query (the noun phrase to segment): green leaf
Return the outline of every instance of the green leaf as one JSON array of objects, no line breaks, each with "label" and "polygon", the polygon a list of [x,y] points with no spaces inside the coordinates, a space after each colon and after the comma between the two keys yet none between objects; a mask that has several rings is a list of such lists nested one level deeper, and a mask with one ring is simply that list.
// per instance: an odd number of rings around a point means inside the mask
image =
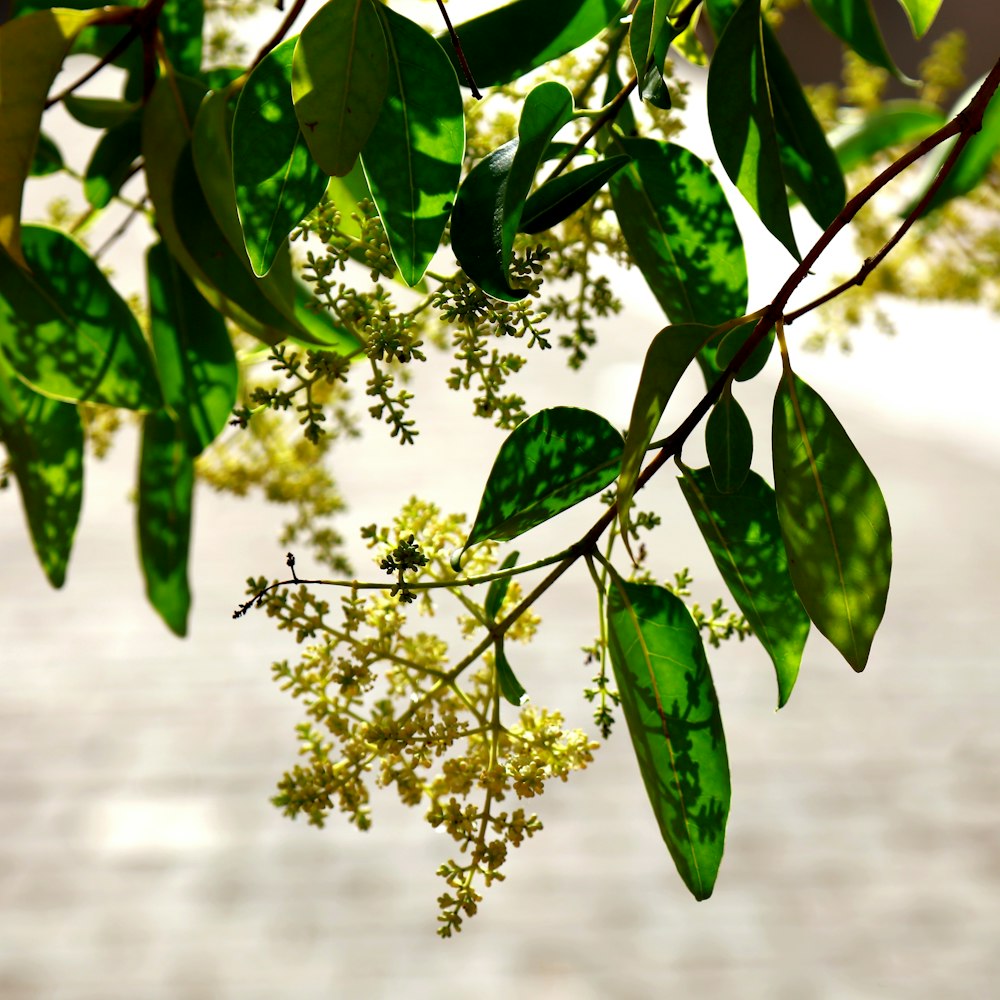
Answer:
[{"label": "green leaf", "polygon": [[706,423],[706,449],[712,473],[718,490],[723,493],[732,493],[738,490],[744,482],[749,472],[753,454],[753,434],[748,418],[732,394],[732,385],[728,382]]},{"label": "green leaf", "polygon": [[627,538],[629,508],[644,457],[667,403],[682,375],[714,333],[711,327],[695,324],[667,326],[656,335],[648,348],[634,401],[621,462],[621,474],[618,485],[617,502],[622,535]]},{"label": "green leaf", "polygon": [[[478,86],[484,88],[504,84],[577,48],[598,34],[613,21],[622,9],[621,0],[537,0],[516,0],[455,26],[473,76]],[[442,34],[438,39],[451,60],[464,87],[466,80],[448,34]]]},{"label": "green leaf", "polygon": [[910,22],[913,31],[914,37],[919,39],[925,35],[936,17],[943,0],[899,0]]},{"label": "green leaf", "polygon": [[385,102],[361,157],[370,190],[387,235],[394,260],[408,286],[418,284],[438,247],[459,185],[465,145],[464,105],[455,72],[438,42],[420,26],[383,5],[379,9],[388,52],[389,80]]},{"label": "green leaf", "polygon": [[[506,597],[512,579],[510,575],[493,580],[490,584],[484,605],[485,614],[490,621],[495,621]],[[515,567],[519,557],[519,553],[515,551],[509,554],[498,569],[503,570]]]},{"label": "green leaf", "polygon": [[35,393],[19,381],[0,354],[0,438],[7,451],[11,470],[17,480],[33,544],[45,574],[53,587],[62,587],[81,507],[83,486],[83,430],[77,407]]},{"label": "green leaf", "polygon": [[348,331],[334,323],[329,312],[319,304],[311,288],[296,280],[294,290],[295,294],[294,315],[300,328],[291,339],[343,354],[357,353],[364,345],[357,335]]},{"label": "green leaf", "polygon": [[[287,313],[291,303],[277,306],[252,273],[248,263],[235,252],[217,223],[200,184],[189,146],[182,154],[177,165],[174,193],[173,212],[181,241],[201,272],[216,289],[254,319],[256,328],[250,332],[272,344],[293,332]],[[272,270],[267,279],[274,283],[279,277],[278,271]],[[288,272],[289,292],[293,293]]]},{"label": "green leaf", "polygon": [[886,49],[882,35],[872,10],[870,0],[809,0],[817,15],[830,31],[871,64],[882,67],[894,75],[904,79]]},{"label": "green leaf", "polygon": [[502,637],[495,642],[495,665],[498,685],[502,696],[511,704],[515,706],[521,706],[527,699],[526,691],[514,673],[505,654]]},{"label": "green leaf", "polygon": [[292,95],[296,114],[310,151],[320,167],[330,175],[343,176],[350,171],[365,145],[379,115],[388,86],[388,63],[381,21],[371,0],[328,0],[307,24],[299,37],[293,58]]},{"label": "green leaf", "polygon": [[789,573],[787,556],[780,531],[774,492],[760,476],[751,471],[736,493],[719,492],[709,467],[697,470],[686,468],[679,484],[715,562],[733,598],[774,664],[777,680],[779,709],[787,702],[798,675],[803,649],[809,630],[809,619],[796,593]]},{"label": "green leaf", "polygon": [[459,190],[455,205],[451,232],[453,252],[466,273],[485,293],[507,301],[517,301],[527,294],[526,290],[510,288],[509,273],[513,244],[535,173],[553,137],[572,118],[573,98],[568,89],[555,81],[536,86],[528,95],[522,107],[518,137],[483,158],[469,173]]},{"label": "green leaf", "polygon": [[165,3],[157,20],[157,26],[162,34],[166,51],[176,72],[190,76],[198,74],[201,66],[203,42],[202,38],[205,8],[204,0],[171,0]]},{"label": "green leaf", "polygon": [[147,253],[147,276],[152,338],[164,400],[172,412],[192,457],[209,445],[226,425],[236,401],[238,382],[238,367],[223,317],[206,302],[163,245],[158,242]]},{"label": "green leaf", "polygon": [[647,70],[656,68],[649,65],[653,59],[657,43],[667,24],[666,17],[672,4],[672,0],[639,0],[633,12],[628,35],[629,49],[641,93],[647,78]]},{"label": "green leaf", "polygon": [[61,152],[53,140],[43,133],[39,133],[38,141],[29,171],[29,176],[37,177],[51,175],[64,169],[65,165]]},{"label": "green leaf", "polygon": [[[984,112],[981,130],[970,139],[942,184],[931,199],[923,214],[927,214],[952,199],[967,194],[976,188],[986,177],[995,158],[1000,150],[1000,90],[993,94]],[[947,157],[954,143],[950,141],[935,149],[927,165],[925,189],[930,186]],[[970,101],[983,81],[979,80],[963,94],[952,109],[950,117],[957,115]]]},{"label": "green leaf", "polygon": [[170,629],[178,636],[185,636],[191,600],[187,574],[194,481],[194,466],[183,435],[165,411],[156,411],[147,415],[144,422],[139,470],[138,495],[138,534],[140,555],[148,599]]},{"label": "green leaf", "polygon": [[498,453],[486,484],[475,522],[464,547],[452,562],[456,569],[462,555],[470,546],[486,539],[509,540],[555,516],[610,485],[618,475],[622,449],[621,435],[607,420],[592,411],[573,407],[554,407],[534,414],[518,426],[507,438]]},{"label": "green leaf", "polygon": [[129,176],[134,164],[141,154],[141,121],[137,115],[127,121],[106,131],[95,146],[86,170],[83,188],[86,199],[94,209],[105,208],[119,192]]},{"label": "green leaf", "polygon": [[[757,320],[752,320],[728,332],[719,344],[713,361],[720,371],[727,367],[752,334],[757,324]],[[736,381],[747,381],[756,376],[764,367],[771,352],[774,340],[773,327],[754,349],[734,377]]]},{"label": "green leaf", "polygon": [[93,16],[94,11],[54,10],[50,9],[33,12],[0,25],[0,246],[20,265],[26,264],[21,251],[20,227],[22,192],[35,154],[45,102],[50,88],[76,35]]},{"label": "green leaf", "polygon": [[291,231],[320,202],[327,185],[328,177],[311,157],[300,130],[291,97],[292,57],[297,40],[288,39],[268,54],[253,70],[241,91],[232,126],[232,167],[236,201],[247,253],[255,274],[261,276],[267,273]]},{"label": "green leaf", "polygon": [[769,230],[797,260],[801,259],[792,230],[763,46],[760,0],[743,0],[723,30],[710,66],[707,93],[709,120],[717,152],[725,170]]},{"label": "green leaf", "polygon": [[551,229],[585,205],[610,179],[630,161],[629,155],[617,155],[593,162],[558,176],[539,187],[526,201],[519,226],[519,232],[535,234]]},{"label": "green leaf", "polygon": [[772,444],[778,515],[795,587],[810,618],[858,672],[865,668],[874,634],[884,614],[891,567],[891,535],[887,509],[876,480],[832,411],[817,393],[787,370],[775,397],[772,436]]},{"label": "green leaf", "polygon": [[768,25],[760,20],[760,0],[747,0],[736,10],[731,0],[709,0],[707,9],[719,41],[709,74],[708,97],[710,123],[718,152],[725,169],[768,228],[798,259],[784,187],[790,187],[820,226],[827,227],[843,207],[847,194],[837,161],[795,75]]},{"label": "green leaf", "polygon": [[731,794],[728,758],[718,701],[699,631],[682,601],[663,587],[628,583],[613,573],[608,595],[607,620],[610,654],[623,709],[640,770],[660,831],[681,877],[697,900],[711,896],[722,857]]},{"label": "green leaf", "polygon": [[649,139],[622,140],[621,146],[634,160],[611,180],[613,203],[624,236],[644,278],[671,322],[718,325],[745,312],[747,300],[747,270],[742,240],[721,185],[702,161],[681,146]]},{"label": "green leaf", "polygon": [[22,247],[30,275],[0,253],[0,347],[22,380],[41,393],[70,402],[86,400],[112,406],[143,410],[160,406],[161,397],[151,356],[135,317],[87,252],[66,234],[44,226],[24,226]]},{"label": "green leaf", "polygon": [[133,118],[140,107],[140,103],[111,98],[83,97],[70,93],[62,100],[66,109],[73,118],[85,126],[96,129],[111,129]]},{"label": "green leaf", "polygon": [[839,129],[830,137],[841,169],[845,174],[871,159],[877,154],[894,146],[915,144],[945,124],[946,116],[939,108],[927,102],[911,100],[899,100],[886,102],[866,115],[858,124]]}]

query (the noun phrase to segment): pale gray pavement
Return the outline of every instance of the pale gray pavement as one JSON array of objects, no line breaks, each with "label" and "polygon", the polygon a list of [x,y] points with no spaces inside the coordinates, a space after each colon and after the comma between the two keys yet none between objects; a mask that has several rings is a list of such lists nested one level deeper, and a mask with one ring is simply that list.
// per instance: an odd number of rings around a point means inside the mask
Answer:
[{"label": "pale gray pavement", "polygon": [[[90,468],[83,523],[65,591],[48,590],[28,548],[16,495],[0,496],[0,992],[1,1000],[271,1000],[275,998],[648,998],[988,998],[1000,973],[1000,673],[995,638],[1000,484],[996,418],[960,447],[966,390],[891,417],[902,375],[918,380],[920,357],[934,370],[935,355],[908,351],[905,332],[898,343],[859,353],[856,365],[804,359],[804,368],[838,411],[882,483],[893,519],[896,561],[888,614],[866,674],[856,677],[817,636],[810,640],[800,682],[789,706],[776,715],[770,666],[748,643],[713,655],[733,766],[734,796],[727,851],[715,898],[698,905],[686,895],[658,838],[623,730],[590,769],[537,802],[547,830],[512,857],[508,882],[489,892],[480,916],[450,943],[434,937],[435,868],[450,846],[414,815],[377,795],[374,830],[362,836],[336,819],[322,832],[285,820],[268,803],[275,779],[293,760],[296,707],[269,681],[269,661],[294,651],[259,615],[234,623],[229,616],[247,574],[278,571],[273,514],[260,506],[200,494],[194,562],[196,605],[191,640],[173,641],[145,605],[134,552],[128,499],[134,443],[124,438],[109,465]],[[355,526],[385,515],[414,488],[464,510],[473,508],[499,434],[486,428],[465,440],[449,393],[425,394],[423,449],[403,456],[398,477],[372,483],[372,473],[395,449],[353,450],[340,458],[341,476],[356,498]],[[577,649],[593,632],[588,580],[580,573],[541,605],[546,628],[532,651],[517,651],[518,672],[537,700],[586,722],[580,691],[588,676]],[[624,389],[636,370],[610,367],[620,348],[634,363],[640,326],[634,317],[611,333],[594,369],[573,381],[542,365],[525,382],[530,407],[547,398],[551,379],[560,401],[589,403],[620,422]],[[656,545],[663,571],[691,564],[708,598],[721,591],[668,482],[645,498],[684,530],[663,529]],[[770,386],[745,395],[763,439]],[[955,314],[941,311],[939,324],[954,347],[964,346]],[[996,330],[983,321],[978,350]],[[881,374],[885,404],[870,395]]]}]

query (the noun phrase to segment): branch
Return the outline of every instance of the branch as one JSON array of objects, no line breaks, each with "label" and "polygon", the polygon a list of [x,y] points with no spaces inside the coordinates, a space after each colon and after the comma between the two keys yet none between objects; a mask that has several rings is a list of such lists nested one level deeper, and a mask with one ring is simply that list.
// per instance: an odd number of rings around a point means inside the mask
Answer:
[{"label": "branch", "polygon": [[482,99],[482,94],[477,87],[465,55],[458,35],[452,23],[442,0],[437,0],[437,4],[447,27],[457,57],[470,88],[473,97],[478,100]]},{"label": "branch", "polygon": [[276,32],[258,52],[250,66],[250,71],[254,68],[275,48],[283,41],[297,18],[305,6],[306,0],[296,0],[286,15]]},{"label": "branch", "polygon": [[[965,145],[981,129],[983,114],[992,96],[1000,86],[1000,63],[999,59],[970,103],[952,120],[888,167],[849,201],[812,247],[769,305],[756,314],[759,318],[750,336],[702,398],[673,432],[661,442],[662,447],[637,478],[635,492],[645,486],[668,460],[680,456],[684,443],[721,395],[725,386],[736,374],[771,328],[785,323],[861,281],[846,282],[814,303],[785,317],[783,311],[790,297],[834,238],[850,223],[863,205],[904,170],[933,148],[955,135],[960,136],[930,189],[875,258],[866,261],[861,273],[868,274],[891,250],[908,230],[953,167]],[[603,534],[617,520],[617,502],[609,507],[582,538],[563,552],[531,564],[471,579],[407,584],[413,590],[472,585],[558,563],[506,617],[489,627],[487,636],[448,672],[447,677],[455,678],[502,635],[579,559],[597,553],[597,544]],[[281,584],[272,584],[240,607],[232,617],[240,617],[276,587],[296,582],[348,586],[364,589],[388,589],[385,583],[360,584],[343,581],[307,581],[296,578]],[[626,95],[637,83],[634,78],[622,91]]]}]

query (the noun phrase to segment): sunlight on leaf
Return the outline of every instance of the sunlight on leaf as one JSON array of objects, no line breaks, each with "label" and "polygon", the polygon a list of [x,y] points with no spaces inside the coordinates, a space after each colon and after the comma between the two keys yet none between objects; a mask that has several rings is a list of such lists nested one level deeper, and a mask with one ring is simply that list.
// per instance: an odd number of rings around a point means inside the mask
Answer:
[{"label": "sunlight on leaf", "polygon": [[149,601],[172,631],[179,636],[186,635],[191,598],[188,580],[188,561],[194,481],[194,467],[182,434],[165,411],[157,411],[147,415],[144,422],[139,468],[138,495],[138,531],[141,562]]},{"label": "sunlight on leaf", "polygon": [[532,415],[511,433],[500,448],[487,481],[476,519],[465,545],[453,563],[473,544],[486,539],[509,540],[542,523],[610,485],[618,475],[622,448],[622,437],[609,422],[593,411],[572,407],[554,407]]},{"label": "sunlight on leaf", "polygon": [[87,252],[68,235],[49,227],[24,226],[22,248],[32,274],[25,272],[0,252],[0,348],[20,377],[39,392],[67,401],[87,400],[113,406],[142,410],[159,407],[161,400],[152,358],[135,316]]},{"label": "sunlight on leaf", "polygon": [[319,166],[330,175],[343,176],[351,170],[364,146],[379,115],[388,85],[388,63],[381,21],[371,0],[328,0],[304,27],[294,51],[292,73],[292,95],[296,114],[308,147]]},{"label": "sunlight on leaf", "polygon": [[379,7],[389,59],[388,90],[382,109],[361,157],[371,192],[386,231],[393,257],[405,282],[412,286],[420,281],[440,243],[459,184],[465,146],[465,121],[461,94],[455,72],[438,42],[418,25],[387,7]]},{"label": "sunlight on leaf", "polygon": [[876,480],[832,411],[817,393],[787,370],[774,397],[772,444],[778,515],[794,585],[811,619],[857,672],[865,668],[874,636],[884,614],[891,570],[891,535],[887,509]]},{"label": "sunlight on leaf", "polygon": [[272,51],[254,69],[241,90],[232,125],[232,168],[239,219],[249,259],[258,278],[267,273],[291,231],[319,202],[329,179],[312,158],[302,136],[291,95],[292,60],[296,39],[288,39]]},{"label": "sunlight on leaf", "polygon": [[83,488],[83,430],[77,407],[35,393],[22,383],[0,354],[0,434],[14,476],[18,484],[33,544],[42,567],[51,585],[59,589],[65,581],[66,571],[81,508]]},{"label": "sunlight on leaf", "polygon": [[713,558],[733,598],[773,663],[777,680],[779,709],[787,702],[798,675],[803,649],[809,630],[809,619],[795,591],[788,569],[788,559],[780,532],[774,490],[752,470],[737,491],[730,493],[719,492],[710,468],[690,469],[685,467],[680,486]]},{"label": "sunlight on leaf", "polygon": [[607,604],[609,650],[624,713],[642,777],[659,829],[682,879],[696,899],[704,900],[712,894],[722,857],[730,800],[729,766],[718,700],[699,632],[684,602],[663,587],[628,583],[612,573]]},{"label": "sunlight on leaf", "polygon": [[76,35],[93,16],[94,12],[63,9],[49,9],[31,13],[0,25],[0,245],[20,265],[26,264],[21,251],[20,227],[22,192],[34,157],[45,102],[50,88]]}]

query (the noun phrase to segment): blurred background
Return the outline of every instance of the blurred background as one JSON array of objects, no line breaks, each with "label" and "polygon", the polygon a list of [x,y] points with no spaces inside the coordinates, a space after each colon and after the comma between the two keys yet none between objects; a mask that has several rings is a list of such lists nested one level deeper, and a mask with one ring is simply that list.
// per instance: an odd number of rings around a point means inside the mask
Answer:
[{"label": "blurred background", "polygon": [[[895,563],[887,613],[865,674],[855,676],[819,634],[809,639],[796,692],[778,714],[771,663],[750,641],[710,652],[729,743],[734,791],[725,858],[713,899],[695,904],[677,877],[650,813],[623,723],[587,770],[532,801],[546,829],[509,858],[506,882],[488,890],[480,913],[450,942],[435,937],[436,866],[451,854],[451,842],[385,794],[373,796],[373,829],[362,835],[335,816],[323,832],[283,818],[268,800],[281,773],[295,762],[298,707],[270,681],[270,661],[296,656],[296,646],[259,614],[232,621],[247,576],[282,572],[279,511],[199,491],[191,560],[195,605],[188,640],[174,640],[146,603],[132,534],[137,435],[128,427],[105,462],[89,462],[83,515],[65,589],[49,590],[29,544],[16,489],[0,495],[0,999],[260,1000],[305,995],[345,998],[641,998],[681,993],[707,998],[982,998],[995,995],[1000,941],[1000,673],[995,638],[1000,543],[993,525],[1000,502],[1000,421],[996,413],[997,321],[983,309],[889,303],[897,337],[860,328],[851,354],[803,352],[806,322],[789,330],[796,368],[831,404],[880,481],[892,517]],[[376,574],[356,534],[361,525],[389,520],[412,492],[472,515],[502,433],[468,418],[470,399],[441,390],[441,370],[429,364],[413,385],[420,439],[402,450],[377,426],[335,451],[335,472],[352,509],[339,521],[359,576]],[[571,373],[557,350],[533,357],[517,384],[530,410],[562,403],[588,406],[625,425],[646,345],[664,321],[636,275],[614,275],[627,311],[600,329],[601,344],[581,373]],[[534,700],[593,730],[582,692],[592,673],[580,651],[597,629],[592,584],[581,569],[543,598],[538,641],[515,651],[515,668]],[[665,521],[650,541],[659,575],[690,566],[700,601],[720,596],[724,589],[669,475],[664,472],[641,496]],[[751,264],[751,309],[769,301],[793,262],[748,213],[739,214]],[[524,560],[575,539],[596,515],[589,503],[523,538]],[[737,392],[765,443],[777,368]],[[125,290],[141,290],[138,263],[147,235],[137,229],[113,260]],[[834,270],[853,270],[849,240],[801,296],[823,292]],[[669,428],[700,395],[697,376],[684,382],[662,425]],[[946,1],[943,15],[961,23],[992,5]],[[713,154],[698,122],[680,140],[705,157]],[[39,182],[29,207],[40,218],[55,189]],[[266,38],[282,15],[269,9],[249,31]],[[54,116],[51,130],[65,148],[73,123]],[[690,105],[701,105],[703,80],[693,76]],[[804,246],[819,233],[799,219]],[[764,446],[755,466],[770,479]],[[837,53],[826,37],[808,44]],[[701,464],[694,445],[684,459]]]}]

